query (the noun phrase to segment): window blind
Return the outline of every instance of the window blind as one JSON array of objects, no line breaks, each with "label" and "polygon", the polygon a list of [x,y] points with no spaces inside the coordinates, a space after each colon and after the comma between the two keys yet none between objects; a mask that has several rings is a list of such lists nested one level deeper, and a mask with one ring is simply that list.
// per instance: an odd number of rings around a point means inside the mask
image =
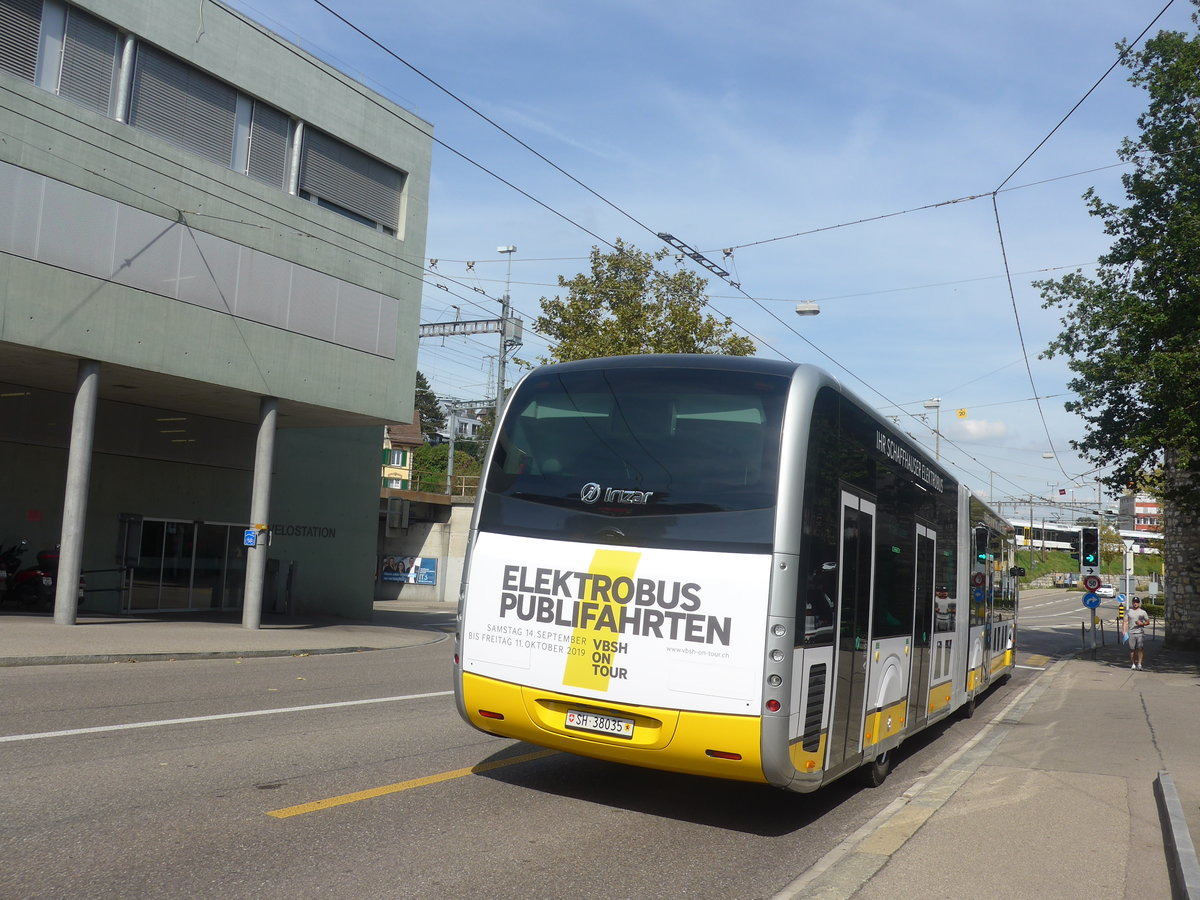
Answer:
[{"label": "window blind", "polygon": [[130,124],[227,167],[231,166],[236,119],[236,90],[216,79],[143,43],[138,49],[131,94]]},{"label": "window blind", "polygon": [[400,191],[403,183],[402,173],[314,129],[306,129],[302,153],[299,190],[390,229],[396,229],[398,225]]},{"label": "window blind", "polygon": [[251,121],[247,171],[250,176],[278,188],[284,188],[287,168],[287,147],[290,119],[285,114],[265,104],[255,101]]},{"label": "window blind", "polygon": [[42,9],[42,0],[0,0],[0,68],[29,81],[35,81]]},{"label": "window blind", "polygon": [[74,7],[69,7],[64,44],[59,94],[107,115],[111,114],[112,96],[119,50],[117,30],[112,26]]}]

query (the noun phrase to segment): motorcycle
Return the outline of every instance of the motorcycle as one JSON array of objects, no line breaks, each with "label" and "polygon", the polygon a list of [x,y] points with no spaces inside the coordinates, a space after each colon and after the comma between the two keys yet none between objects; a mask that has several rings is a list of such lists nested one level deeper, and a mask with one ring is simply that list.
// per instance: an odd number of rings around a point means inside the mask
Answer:
[{"label": "motorcycle", "polygon": [[21,540],[6,548],[0,545],[0,601],[9,599],[16,575],[20,568],[20,558],[27,548],[27,541]]},{"label": "motorcycle", "polygon": [[[15,598],[22,607],[35,609],[52,608],[55,600],[58,561],[59,557],[58,548],[39,551],[36,556],[38,564],[21,569],[19,559],[28,547],[27,541],[21,541],[5,551],[0,552],[0,559],[6,571],[5,598]],[[80,576],[78,600],[82,604],[84,597],[85,579]]]}]

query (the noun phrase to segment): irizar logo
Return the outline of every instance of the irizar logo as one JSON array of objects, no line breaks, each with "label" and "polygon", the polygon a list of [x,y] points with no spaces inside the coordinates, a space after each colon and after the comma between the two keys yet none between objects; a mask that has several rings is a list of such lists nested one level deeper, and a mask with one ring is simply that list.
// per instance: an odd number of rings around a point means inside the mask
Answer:
[{"label": "irizar logo", "polygon": [[593,504],[599,501],[603,492],[603,502],[631,505],[644,505],[648,503],[654,492],[615,489],[610,487],[602,489],[599,484],[592,482],[583,486],[580,492],[581,501],[588,504]]}]

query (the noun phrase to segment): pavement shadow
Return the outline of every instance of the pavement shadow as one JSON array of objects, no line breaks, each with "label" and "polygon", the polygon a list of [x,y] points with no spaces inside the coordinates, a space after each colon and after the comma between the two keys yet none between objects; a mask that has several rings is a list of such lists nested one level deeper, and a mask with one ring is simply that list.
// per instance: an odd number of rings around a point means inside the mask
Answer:
[{"label": "pavement shadow", "polygon": [[453,631],[456,626],[457,608],[446,610],[435,610],[374,609],[369,625],[410,629],[421,629],[441,631]]},{"label": "pavement shadow", "polygon": [[[1200,678],[1200,651],[1196,651],[1165,647],[1162,636],[1148,637],[1145,642],[1144,663],[1146,673],[1179,674]],[[1118,643],[1096,648],[1094,658],[1090,648],[1083,649],[1074,655],[1083,661],[1092,659],[1107,666],[1128,669],[1130,663],[1129,654],[1125,644]]]}]

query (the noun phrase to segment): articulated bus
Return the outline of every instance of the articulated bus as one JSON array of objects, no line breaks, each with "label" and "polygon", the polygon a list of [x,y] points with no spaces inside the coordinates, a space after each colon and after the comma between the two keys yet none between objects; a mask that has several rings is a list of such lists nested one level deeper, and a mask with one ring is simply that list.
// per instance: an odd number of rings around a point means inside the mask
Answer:
[{"label": "articulated bus", "polygon": [[455,692],[461,716],[482,731],[593,758],[683,773],[762,783],[805,793],[857,769],[874,785],[887,776],[894,750],[904,739],[961,708],[969,715],[981,693],[1014,669],[1017,604],[1013,530],[903,433],[848,392],[835,378],[810,365],[745,357],[652,355],[605,358],[540,367],[525,376],[509,396],[490,448],[470,531],[456,639]]}]

